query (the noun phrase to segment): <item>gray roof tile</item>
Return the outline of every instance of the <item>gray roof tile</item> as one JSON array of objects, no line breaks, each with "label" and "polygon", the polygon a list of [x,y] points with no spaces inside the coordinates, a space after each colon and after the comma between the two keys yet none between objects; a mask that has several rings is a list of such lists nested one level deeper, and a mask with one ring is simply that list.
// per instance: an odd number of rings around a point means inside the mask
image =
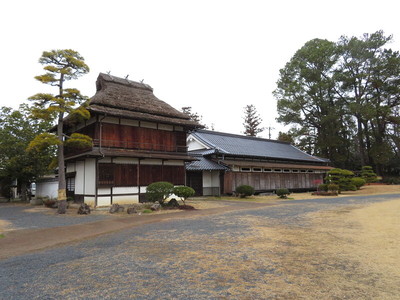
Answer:
[{"label": "gray roof tile", "polygon": [[248,156],[264,158],[270,158],[303,161],[321,163],[326,163],[326,160],[321,159],[308,154],[295,147],[288,143],[284,142],[253,137],[203,130],[198,130],[190,133],[196,138],[204,144],[205,144],[221,153],[225,154],[241,156]]},{"label": "gray roof tile", "polygon": [[199,160],[191,162],[190,163],[186,163],[186,170],[189,171],[193,171],[212,170],[228,170],[230,169],[202,156],[195,156],[195,158]]}]

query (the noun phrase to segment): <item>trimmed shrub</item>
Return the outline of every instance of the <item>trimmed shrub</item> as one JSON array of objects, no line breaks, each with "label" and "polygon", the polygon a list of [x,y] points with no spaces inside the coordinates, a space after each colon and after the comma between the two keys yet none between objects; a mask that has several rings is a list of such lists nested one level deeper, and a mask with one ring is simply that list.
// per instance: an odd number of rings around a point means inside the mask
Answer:
[{"label": "trimmed shrub", "polygon": [[339,193],[342,191],[356,190],[357,189],[355,185],[351,182],[351,178],[354,177],[354,173],[351,171],[343,169],[336,168],[330,170],[327,175],[326,180],[328,184],[335,184],[339,186]]},{"label": "trimmed shrub", "polygon": [[181,198],[185,206],[185,200],[190,197],[194,195],[195,194],[195,190],[193,188],[185,186],[178,186],[173,189],[173,194]]},{"label": "trimmed shrub", "polygon": [[359,190],[364,184],[365,186],[366,181],[365,179],[358,177],[353,177],[355,178],[351,178],[351,182],[355,187],[356,185],[357,190]]},{"label": "trimmed shrub", "polygon": [[376,182],[377,180],[377,174],[375,173],[374,172],[372,167],[370,166],[364,166],[363,168],[362,166],[361,177],[367,182],[365,183],[369,183]]},{"label": "trimmed shrub", "polygon": [[253,187],[248,185],[241,185],[236,188],[236,193],[240,195],[241,198],[245,198],[246,196],[250,196],[254,194],[255,191]]},{"label": "trimmed shrub", "polygon": [[319,191],[328,191],[328,184],[320,184],[317,189]]},{"label": "trimmed shrub", "polygon": [[154,182],[147,187],[146,192],[146,199],[151,202],[153,202],[157,201],[161,204],[163,204],[166,199],[167,198],[172,194],[174,187],[172,183],[166,182]]},{"label": "trimmed shrub", "polygon": [[400,184],[400,177],[384,177],[382,181],[384,183],[394,185]]},{"label": "trimmed shrub", "polygon": [[339,186],[336,184],[328,184],[327,187],[327,191],[332,192],[336,192],[337,194],[339,190]]},{"label": "trimmed shrub", "polygon": [[279,196],[279,198],[286,199],[289,194],[290,196],[290,193],[288,189],[286,188],[280,188],[282,189],[277,189],[276,192],[277,196]]}]

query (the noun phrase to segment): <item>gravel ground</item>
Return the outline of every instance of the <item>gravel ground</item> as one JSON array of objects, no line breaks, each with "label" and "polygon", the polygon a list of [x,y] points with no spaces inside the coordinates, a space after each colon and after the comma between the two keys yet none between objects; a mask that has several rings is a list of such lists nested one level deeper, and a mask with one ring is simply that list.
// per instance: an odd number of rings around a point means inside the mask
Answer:
[{"label": "gravel ground", "polygon": [[31,228],[29,229],[35,229],[56,227],[73,225],[87,223],[102,220],[111,217],[106,215],[80,215],[76,214],[77,208],[74,215],[58,215],[55,210],[45,208],[41,208],[23,204],[16,204],[0,203],[0,219],[11,223],[6,230],[15,229],[15,230]]},{"label": "gravel ground", "polygon": [[[175,220],[143,226],[69,245],[44,251],[0,261],[0,299],[191,299],[267,299],[256,293],[245,294],[245,290],[251,290],[258,281],[268,287],[267,276],[283,277],[273,261],[260,263],[246,272],[224,270],[224,263],[228,269],[230,264],[250,265],[250,260],[255,261],[259,253],[249,245],[243,246],[240,241],[251,235],[251,219],[264,220],[268,226],[279,226],[308,227],[306,214],[323,210],[330,210],[342,206],[352,206],[399,198],[399,194],[356,197],[287,201],[280,205],[193,219]],[[76,224],[89,219],[67,218],[63,221],[50,215],[34,216],[27,215],[26,220],[16,221],[22,212],[8,206],[1,206],[0,217],[12,221],[19,227],[32,226],[29,222],[35,220],[34,226],[44,228],[56,222],[57,226]],[[244,292],[233,294],[232,289],[239,283]],[[268,299],[279,299],[277,295],[271,294]],[[105,216],[93,216],[96,220]],[[220,274],[231,274],[224,277]]]}]

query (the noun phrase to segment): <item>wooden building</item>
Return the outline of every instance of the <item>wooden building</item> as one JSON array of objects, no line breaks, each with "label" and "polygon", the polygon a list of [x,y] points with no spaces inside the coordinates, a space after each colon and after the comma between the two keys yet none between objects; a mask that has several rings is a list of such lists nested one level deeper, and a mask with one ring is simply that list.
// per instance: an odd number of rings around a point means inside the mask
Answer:
[{"label": "wooden building", "polygon": [[187,176],[187,184],[194,188],[197,195],[211,195],[230,194],[234,192],[236,187],[244,184],[253,186],[257,192],[273,191],[279,188],[287,188],[291,190],[314,190],[322,183],[326,173],[330,168],[328,160],[312,156],[285,142],[204,130],[195,130],[188,137],[188,144],[189,154],[199,159],[186,164]]},{"label": "wooden building", "polygon": [[93,206],[105,206],[114,203],[125,204],[144,200],[146,188],[150,183],[158,181],[168,181],[176,185],[185,185],[185,163],[194,159],[187,154],[186,138],[187,132],[199,126],[185,115],[154,96],[152,88],[148,85],[105,74],[99,74],[96,84],[97,92],[92,98],[88,106],[91,116],[89,120],[75,123],[70,119],[66,119],[65,131],[67,135],[75,132],[89,135],[93,140],[93,148],[76,151],[66,151],[67,182],[67,195],[74,198],[78,202],[84,202]]}]

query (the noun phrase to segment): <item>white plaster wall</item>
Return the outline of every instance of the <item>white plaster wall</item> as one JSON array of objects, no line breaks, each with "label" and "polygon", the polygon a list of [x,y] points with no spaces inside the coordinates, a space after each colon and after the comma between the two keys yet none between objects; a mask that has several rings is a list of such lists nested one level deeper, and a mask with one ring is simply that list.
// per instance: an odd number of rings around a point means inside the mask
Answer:
[{"label": "white plaster wall", "polygon": [[163,130],[169,131],[173,131],[173,126],[171,125],[163,124],[159,124],[158,127],[158,129]]},{"label": "white plaster wall", "polygon": [[125,119],[121,119],[121,123],[122,125],[126,125],[138,127],[139,126],[139,122],[137,120]]},{"label": "white plaster wall", "polygon": [[136,158],[128,158],[118,157],[113,160],[114,163],[119,164],[138,164],[138,159]]},{"label": "white plaster wall", "polygon": [[77,161],[76,164],[75,168],[76,168],[75,187],[75,194],[82,195],[84,194],[84,188],[85,180],[84,176],[85,170],[85,162],[83,161]]},{"label": "white plaster wall", "polygon": [[196,140],[193,138],[189,136],[187,140],[188,151],[192,151],[196,150],[207,149],[204,145],[200,143]]},{"label": "white plaster wall", "polygon": [[128,204],[139,203],[139,196],[137,195],[129,195],[125,196],[113,196],[113,203],[124,204]]},{"label": "white plaster wall", "polygon": [[219,171],[203,171],[203,187],[218,187],[220,186]]},{"label": "white plaster wall", "polygon": [[111,193],[111,188],[99,188],[98,191],[98,195],[110,195]]},{"label": "white plaster wall", "polygon": [[139,192],[139,191],[138,187],[134,186],[136,187],[114,187],[113,190],[113,194],[134,194]]},{"label": "white plaster wall", "polygon": [[184,161],[176,160],[166,160],[165,162],[164,160],[164,165],[175,166],[184,166]]},{"label": "white plaster wall", "polygon": [[150,128],[155,129],[157,129],[157,125],[156,123],[141,121],[140,123],[140,127]]},{"label": "white plaster wall", "polygon": [[107,206],[111,205],[111,197],[109,196],[98,196],[97,199],[97,206]]},{"label": "white plaster wall", "polygon": [[162,164],[162,160],[160,159],[145,159],[140,161],[140,164],[147,165],[160,165]]},{"label": "white plaster wall", "polygon": [[111,163],[112,161],[110,157],[104,157],[106,158],[101,158],[99,161],[99,163]]},{"label": "white plaster wall", "polygon": [[103,124],[104,123],[119,124],[119,118],[111,117],[104,117],[106,118],[102,119]]},{"label": "white plaster wall", "polygon": [[71,172],[75,172],[76,171],[75,164],[76,163],[67,163],[66,167],[66,171],[67,173]]},{"label": "white plaster wall", "polygon": [[212,171],[211,174],[212,178],[211,183],[212,187],[219,187],[220,185],[220,180],[219,171]]},{"label": "white plaster wall", "polygon": [[85,196],[84,199],[84,203],[85,203],[90,206],[93,207],[95,206],[95,197],[89,197]]},{"label": "white plaster wall", "polygon": [[53,181],[49,182],[40,182],[36,183],[36,198],[42,197],[57,198],[58,196],[58,181]]},{"label": "white plaster wall", "polygon": [[212,178],[211,174],[213,174],[209,171],[203,171],[203,187],[212,187]]},{"label": "white plaster wall", "polygon": [[85,164],[85,170],[84,175],[85,187],[84,194],[87,195],[93,195],[95,194],[95,190],[96,170],[96,160],[94,159],[86,159]]}]

